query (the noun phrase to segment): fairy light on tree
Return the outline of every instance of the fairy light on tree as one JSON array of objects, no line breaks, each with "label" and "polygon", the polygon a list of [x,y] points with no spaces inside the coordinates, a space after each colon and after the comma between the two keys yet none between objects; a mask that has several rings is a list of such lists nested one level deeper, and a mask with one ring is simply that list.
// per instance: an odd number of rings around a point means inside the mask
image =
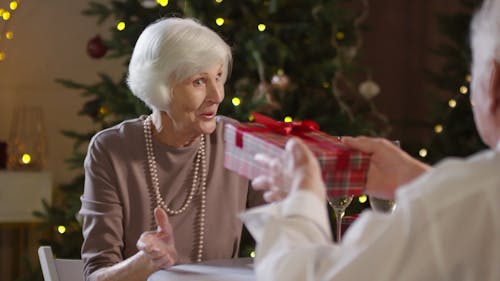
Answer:
[{"label": "fairy light on tree", "polygon": [[[204,1],[190,0],[168,3],[168,1],[140,0],[136,1],[113,1],[121,4],[90,5],[84,14],[95,18],[98,24],[109,24],[106,36],[92,38],[89,42],[91,58],[129,59],[139,31],[160,17],[172,15],[195,18],[216,31],[232,46],[234,62],[230,78],[225,85],[227,96],[220,105],[218,113],[245,122],[254,120],[250,113],[254,111],[260,112],[279,120],[288,115],[287,121],[310,119],[318,122],[322,131],[335,135],[383,135],[387,133],[388,123],[376,110],[375,104],[371,98],[378,93],[378,87],[370,81],[362,92],[358,91],[359,77],[365,78],[367,72],[356,57],[362,52],[362,27],[369,11],[368,0],[359,0],[362,4],[356,10],[348,11],[341,2],[347,3],[352,0],[328,1],[322,2],[320,10],[314,1],[304,2],[299,6],[295,1]],[[98,80],[91,84],[72,82],[79,77],[57,80],[64,86],[82,92],[88,98],[80,113],[91,118],[97,130],[124,119],[149,113],[148,109],[130,94],[124,82],[125,74],[116,80],[105,74],[100,74]],[[84,177],[77,176],[72,182],[63,186],[66,206],[48,206],[42,218],[52,227],[65,226],[64,235],[57,235],[57,241],[51,241],[55,254],[62,258],[79,258],[81,247],[81,230],[75,219],[75,213],[81,205],[80,198]],[[64,132],[75,141],[74,153],[68,162],[72,167],[82,167],[81,146],[96,132]],[[248,240],[242,239],[240,255],[247,256],[251,253],[244,246],[249,245]],[[359,212],[361,203],[356,200],[348,210],[353,213]],[[66,221],[53,220],[53,214],[63,213]],[[331,18],[332,11],[344,16]],[[304,72],[305,64],[315,70]],[[341,85],[353,85],[343,90]],[[124,23],[120,26],[117,19]]]},{"label": "fairy light on tree", "polygon": [[[7,8],[3,8],[5,7],[0,7],[0,18],[1,18],[0,22],[2,26],[1,34],[7,41],[11,41],[14,37],[14,32],[9,29],[9,24],[13,21],[13,17],[19,6],[20,1],[10,1]],[[7,56],[6,53],[4,44],[6,44],[6,40],[2,40],[0,37],[0,62],[5,60]]]},{"label": "fairy light on tree", "polygon": [[456,12],[443,12],[437,16],[438,29],[445,39],[432,49],[432,53],[440,63],[437,68],[429,71],[429,78],[433,85],[431,100],[435,100],[434,107],[429,114],[433,118],[428,122],[424,122],[427,136],[417,141],[411,140],[403,140],[408,145],[413,141],[411,151],[416,157],[425,158],[426,162],[434,163],[448,156],[465,157],[485,148],[476,130],[473,118],[472,110],[473,106],[470,101],[470,85],[471,79],[470,68],[471,56],[469,42],[469,27],[472,13],[483,0],[472,0],[468,1],[459,1],[462,7]]}]

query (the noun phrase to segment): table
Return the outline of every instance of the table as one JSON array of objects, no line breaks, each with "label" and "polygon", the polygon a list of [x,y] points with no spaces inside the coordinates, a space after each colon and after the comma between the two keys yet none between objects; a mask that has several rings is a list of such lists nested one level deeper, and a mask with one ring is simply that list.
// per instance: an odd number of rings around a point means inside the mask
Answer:
[{"label": "table", "polygon": [[38,210],[43,210],[42,200],[46,200],[50,206],[52,193],[52,177],[50,173],[46,171],[0,171],[0,223],[30,223],[38,221],[33,215],[33,211]]},{"label": "table", "polygon": [[190,281],[194,280],[205,281],[255,281],[255,277],[253,267],[253,258],[237,258],[233,259],[215,260],[193,264],[185,264],[173,266],[168,270],[161,270],[154,273],[148,278],[148,281]]},{"label": "table", "polygon": [[35,253],[39,242],[43,235],[38,229],[39,219],[33,216],[33,211],[38,210],[43,210],[42,200],[46,200],[50,206],[52,195],[52,176],[50,172],[46,171],[22,171],[0,170],[0,262],[0,280],[15,280],[20,276],[25,268],[24,259],[27,257],[32,264],[38,263],[38,258]]}]

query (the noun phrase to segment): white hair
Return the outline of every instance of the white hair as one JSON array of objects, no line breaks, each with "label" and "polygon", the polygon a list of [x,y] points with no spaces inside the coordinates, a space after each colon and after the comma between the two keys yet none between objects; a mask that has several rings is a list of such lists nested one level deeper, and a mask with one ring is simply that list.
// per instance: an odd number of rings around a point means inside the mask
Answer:
[{"label": "white hair", "polygon": [[484,0],[484,1],[481,7],[475,14],[471,23],[471,33],[470,33],[472,53],[473,55],[472,72],[479,77],[487,77],[484,72],[491,70],[488,64],[492,59],[500,63],[500,0]]},{"label": "white hair", "polygon": [[200,72],[220,62],[223,66],[223,82],[225,82],[232,63],[231,49],[220,36],[210,29],[192,19],[172,18],[164,18],[150,25],[143,31],[136,43],[129,66],[127,82],[132,93],[140,99],[149,107],[154,110],[167,110],[174,85],[190,76]]}]

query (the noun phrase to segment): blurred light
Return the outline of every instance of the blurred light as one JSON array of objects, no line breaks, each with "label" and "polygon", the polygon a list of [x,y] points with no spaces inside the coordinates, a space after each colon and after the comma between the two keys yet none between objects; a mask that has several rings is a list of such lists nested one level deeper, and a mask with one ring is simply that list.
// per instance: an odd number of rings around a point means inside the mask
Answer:
[{"label": "blurred light", "polygon": [[12,11],[16,10],[18,6],[18,2],[16,1],[11,1],[9,4],[9,6]]},{"label": "blurred light", "polygon": [[9,20],[10,16],[11,16],[10,12],[6,11],[5,10],[2,14],[2,18],[6,21]]},{"label": "blurred light", "polygon": [[102,105],[99,109],[99,114],[104,115],[106,115],[108,112],[107,108],[103,106]]},{"label": "blurred light", "polygon": [[339,41],[340,40],[344,39],[345,36],[344,33],[339,31],[339,32],[336,33],[336,37]]},{"label": "blurred light", "polygon": [[0,61],[3,61],[5,58],[5,53],[4,52],[0,52]]},{"label": "blurred light", "polygon": [[255,258],[255,251],[251,251],[250,253],[250,257]]},{"label": "blurred light", "polygon": [[168,0],[157,0],[157,3],[161,5],[162,7],[166,7],[168,4]]},{"label": "blurred light", "polygon": [[222,3],[224,1],[222,0],[215,0],[216,3]]},{"label": "blurred light", "polygon": [[451,108],[455,108],[457,104],[456,100],[452,99],[451,98],[448,102],[448,106]]},{"label": "blurred light", "polygon": [[14,36],[13,32],[12,31],[8,31],[5,33],[5,37],[8,39],[12,39]]},{"label": "blurred light", "polygon": [[367,197],[366,195],[362,195],[358,197],[358,201],[361,203],[365,203],[367,201]]},{"label": "blurred light", "polygon": [[423,148],[419,150],[419,156],[423,158],[425,158],[427,155],[427,149]]},{"label": "blurred light", "polygon": [[465,86],[461,86],[459,89],[460,93],[465,95],[466,93],[467,95],[468,90],[469,89]]},{"label": "blurred light", "polygon": [[31,161],[31,156],[29,154],[25,153],[26,154],[23,154],[21,158],[21,162],[24,164],[29,164]]},{"label": "blurred light", "polygon": [[241,104],[241,100],[237,97],[234,97],[232,100],[232,104],[235,106],[239,106]]},{"label": "blurred light", "polygon": [[265,31],[266,27],[266,25],[264,24],[259,24],[257,28],[258,28],[258,30],[262,32]]},{"label": "blurred light", "polygon": [[121,21],[119,23],[118,21],[117,27],[116,25],[117,30],[122,31],[124,30],[126,26],[125,22]]},{"label": "blurred light", "polygon": [[284,118],[284,122],[292,122],[293,120],[293,118],[289,116],[287,116]]},{"label": "blurred light", "polygon": [[328,88],[330,85],[330,83],[328,82],[323,82],[322,85],[324,88]]},{"label": "blurred light", "polygon": [[253,114],[250,114],[248,118],[249,121],[254,121],[254,117]]},{"label": "blurred light", "polygon": [[216,21],[215,21],[218,26],[222,26],[224,24],[225,20],[222,18],[217,18]]},{"label": "blurred light", "polygon": [[57,231],[61,234],[64,234],[66,231],[66,227],[62,225],[60,225],[57,227]]},{"label": "blurred light", "polygon": [[443,126],[440,124],[436,124],[438,125],[435,125],[434,129],[435,133],[439,134],[440,133],[443,131]]},{"label": "blurred light", "polygon": [[465,78],[466,81],[470,83],[471,81],[471,75],[469,74],[467,74]]}]

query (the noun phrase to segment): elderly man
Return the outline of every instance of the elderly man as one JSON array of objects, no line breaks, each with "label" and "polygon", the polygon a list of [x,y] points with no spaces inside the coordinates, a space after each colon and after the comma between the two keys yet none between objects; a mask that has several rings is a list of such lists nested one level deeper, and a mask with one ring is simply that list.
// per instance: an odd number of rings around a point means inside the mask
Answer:
[{"label": "elderly man", "polygon": [[[317,161],[300,140],[294,139],[287,144],[286,155],[289,159],[281,166],[278,160],[258,155],[261,162],[275,172],[270,176],[261,176],[253,181],[254,188],[266,190],[266,200],[275,201],[285,197],[281,202],[251,210],[241,216],[258,242],[256,262],[256,271],[258,280],[454,280],[500,280],[500,0],[486,0],[475,16],[471,25],[471,40],[473,52],[472,85],[472,100],[476,125],[484,142],[491,148],[466,159],[446,159],[432,168],[412,158],[386,140],[361,137],[344,139],[345,144],[371,154],[371,165],[368,174],[367,191],[369,195],[396,199],[398,207],[391,215],[368,211],[363,213],[346,233],[341,244],[333,244],[325,206],[325,188],[321,178]],[[283,191],[286,186],[290,192]]]}]

